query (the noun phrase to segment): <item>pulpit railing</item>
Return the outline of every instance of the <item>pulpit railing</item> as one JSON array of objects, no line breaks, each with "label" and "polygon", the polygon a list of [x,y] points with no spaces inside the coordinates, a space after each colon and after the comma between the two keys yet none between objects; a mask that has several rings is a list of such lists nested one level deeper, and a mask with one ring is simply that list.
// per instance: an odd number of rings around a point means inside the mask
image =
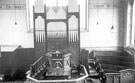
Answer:
[{"label": "pulpit railing", "polygon": [[36,62],[31,65],[31,69],[32,73],[34,73],[39,72],[37,71],[44,67],[46,67],[47,60],[46,57],[42,56],[36,61]]},{"label": "pulpit railing", "polygon": [[[44,80],[39,80],[34,78],[30,76],[30,74],[27,75],[27,77],[29,80],[29,81],[33,83],[33,82],[36,83],[87,83],[86,79],[88,76],[87,70],[86,70],[85,66],[81,65],[82,69],[82,72],[80,72],[81,75],[78,77],[72,77],[68,79],[62,79],[56,80],[58,79]],[[82,73],[83,74],[81,74],[81,73]]]}]

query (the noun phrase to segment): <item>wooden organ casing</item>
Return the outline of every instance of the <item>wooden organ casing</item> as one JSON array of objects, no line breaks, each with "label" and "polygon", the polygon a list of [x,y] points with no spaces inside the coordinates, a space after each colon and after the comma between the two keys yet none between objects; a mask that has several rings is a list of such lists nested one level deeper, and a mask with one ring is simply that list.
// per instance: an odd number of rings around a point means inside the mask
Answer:
[{"label": "wooden organ casing", "polygon": [[35,5],[33,8],[33,12],[34,32],[34,43],[35,55],[35,59],[37,59],[34,64],[31,64],[30,68],[30,72],[27,76],[28,79],[37,83],[46,83],[50,82],[55,83],[63,82],[68,83],[72,82],[73,83],[82,83],[82,81],[84,82],[87,80],[84,78],[88,77],[88,74],[86,69],[85,66],[81,65],[80,62],[80,12],[78,3],[77,5],[77,0],[67,0],[69,1],[67,6],[48,6],[43,4],[43,1],[45,0],[36,0]]},{"label": "wooden organ casing", "polygon": [[66,6],[47,6],[43,4],[43,1],[45,0],[38,0],[35,2],[35,6],[33,7],[33,11],[34,33],[34,41],[35,55],[36,59],[37,59],[43,55],[48,52],[53,51],[59,50],[66,51],[72,54],[71,59],[71,64],[73,64],[77,66],[79,64],[80,50],[80,26],[79,9],[79,5],[77,4],[77,0],[69,0],[69,4]]}]

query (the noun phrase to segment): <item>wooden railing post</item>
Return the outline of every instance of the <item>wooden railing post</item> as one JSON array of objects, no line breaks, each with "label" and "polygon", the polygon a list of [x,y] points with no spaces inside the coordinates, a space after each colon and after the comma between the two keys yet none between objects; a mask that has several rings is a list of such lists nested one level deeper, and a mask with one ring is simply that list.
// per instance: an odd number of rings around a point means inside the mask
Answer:
[{"label": "wooden railing post", "polygon": [[32,63],[30,66],[31,75],[33,75],[35,73],[35,69]]}]

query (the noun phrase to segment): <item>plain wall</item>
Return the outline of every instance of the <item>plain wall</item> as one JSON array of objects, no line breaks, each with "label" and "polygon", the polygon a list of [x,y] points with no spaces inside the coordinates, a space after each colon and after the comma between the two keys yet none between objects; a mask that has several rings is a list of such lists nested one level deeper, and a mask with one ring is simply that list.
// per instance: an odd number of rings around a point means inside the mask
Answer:
[{"label": "plain wall", "polygon": [[[15,9],[17,10],[11,9],[0,9],[0,45],[21,45],[21,46],[26,48],[33,47],[33,34],[31,33],[27,33],[27,29],[26,14],[26,8],[22,8],[24,9]],[[0,1],[0,3],[1,7],[3,5],[5,6],[8,5],[6,6],[10,5],[14,5],[14,0],[4,0]],[[15,0],[16,2],[16,4],[22,5],[26,7],[25,0]],[[15,20],[16,18],[17,25],[15,25]]]},{"label": "plain wall", "polygon": [[[126,12],[126,10],[124,8],[126,7],[125,2],[125,0],[114,0],[114,3],[113,0],[89,0],[89,10],[88,8],[89,15],[88,13],[89,19],[89,23],[88,21],[89,32],[85,33],[81,33],[81,47],[89,47],[93,48],[98,47],[96,48],[107,47],[120,47],[124,45],[124,37],[125,23],[124,21],[126,17],[124,12]],[[114,29],[111,29],[112,25],[114,26]],[[97,6],[101,5],[100,6],[102,7],[95,7]],[[107,5],[111,7],[106,7]],[[113,6],[113,2],[114,4],[114,9]],[[98,25],[97,23],[98,21]]]},{"label": "plain wall", "polygon": [[[117,9],[117,7],[113,9],[114,8],[102,8],[102,7],[97,9],[97,8],[93,6],[97,4],[101,4],[105,5],[108,4],[112,5],[113,4],[113,0],[88,0],[89,4],[88,15],[88,25],[89,31],[87,32],[81,32],[81,47],[89,47],[93,48],[95,47],[99,48],[106,47],[115,47],[124,46],[125,26],[126,28],[124,20],[126,19],[124,11],[125,13],[126,11],[124,8],[125,0],[114,0],[114,4],[119,7]],[[12,8],[12,10],[4,9],[6,10],[0,10],[0,45],[20,45],[25,48],[30,48],[34,47],[33,34],[34,33],[29,33],[27,32],[28,28],[27,23],[26,17],[27,19],[26,12],[26,7],[25,9],[17,10],[16,11],[16,17],[17,25],[13,24],[15,23],[15,12]],[[10,4],[14,4],[13,0],[2,0],[1,2],[0,0],[0,4],[5,4],[3,5]],[[25,0],[16,0],[16,4],[21,4],[26,6],[25,3],[26,3]],[[114,24],[114,28],[112,31],[111,29],[113,23]],[[97,22],[98,20],[98,24],[97,26]]]}]

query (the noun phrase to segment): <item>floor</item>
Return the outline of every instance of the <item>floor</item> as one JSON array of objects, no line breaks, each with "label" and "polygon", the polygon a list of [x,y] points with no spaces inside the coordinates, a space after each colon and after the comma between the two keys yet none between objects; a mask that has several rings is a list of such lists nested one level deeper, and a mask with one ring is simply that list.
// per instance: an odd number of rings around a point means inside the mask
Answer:
[{"label": "floor", "polygon": [[[102,83],[97,79],[92,79],[90,78],[87,83]],[[11,81],[13,82],[0,82],[1,83],[31,83],[28,81],[13,81],[15,82]],[[26,79],[25,78],[25,80],[26,80]]]},{"label": "floor", "polygon": [[92,79],[92,82],[87,82],[90,83],[99,83],[101,82],[97,79]]},{"label": "floor", "polygon": [[[30,83],[28,81],[22,82],[24,81],[16,81],[14,82],[0,82],[1,83]],[[86,82],[89,83],[99,83],[101,82],[97,79],[92,79],[93,82]]]},{"label": "floor", "polygon": [[[28,81],[22,82],[24,81],[16,81],[14,82],[0,82],[1,83],[30,83]],[[97,79],[92,79],[92,82],[86,82],[89,83],[99,83],[101,82]]]}]

